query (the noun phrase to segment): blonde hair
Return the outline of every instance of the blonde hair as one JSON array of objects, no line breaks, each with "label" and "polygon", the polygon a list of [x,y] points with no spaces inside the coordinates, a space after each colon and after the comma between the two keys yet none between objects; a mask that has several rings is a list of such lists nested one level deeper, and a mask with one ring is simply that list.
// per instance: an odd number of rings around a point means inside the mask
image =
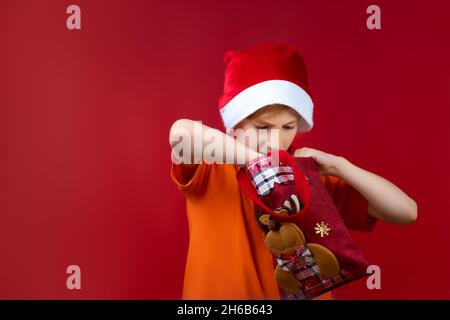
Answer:
[{"label": "blonde hair", "polygon": [[293,108],[292,108],[286,105],[280,104],[271,104],[259,109],[250,115],[246,118],[250,120],[258,118],[268,113],[273,113],[278,114],[284,111],[294,111],[300,121],[301,117]]}]

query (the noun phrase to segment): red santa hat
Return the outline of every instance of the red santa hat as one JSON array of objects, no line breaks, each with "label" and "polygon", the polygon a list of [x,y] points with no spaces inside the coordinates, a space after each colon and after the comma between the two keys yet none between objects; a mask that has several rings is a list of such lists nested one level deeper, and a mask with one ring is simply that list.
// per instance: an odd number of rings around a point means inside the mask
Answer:
[{"label": "red santa hat", "polygon": [[309,131],[313,125],[313,104],[308,86],[307,71],[303,59],[292,45],[285,44],[264,43],[241,52],[234,50],[228,50],[223,57],[226,65],[224,87],[224,91],[219,100],[219,108],[225,128],[232,128],[247,117],[259,109],[271,104],[282,104],[290,107],[297,111],[301,117],[299,131]]}]

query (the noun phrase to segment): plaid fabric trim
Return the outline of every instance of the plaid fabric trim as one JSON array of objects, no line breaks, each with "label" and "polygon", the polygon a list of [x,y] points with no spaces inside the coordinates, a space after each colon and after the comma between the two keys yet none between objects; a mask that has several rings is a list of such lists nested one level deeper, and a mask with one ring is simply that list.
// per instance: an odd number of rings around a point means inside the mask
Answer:
[{"label": "plaid fabric trim", "polygon": [[283,299],[290,300],[308,299],[319,295],[323,292],[340,284],[352,278],[351,274],[343,270],[340,274],[332,278],[327,278],[320,276],[320,275],[314,278],[307,279],[307,280],[302,282],[304,286],[304,288],[295,294],[286,294]]},{"label": "plaid fabric trim", "polygon": [[258,195],[263,196],[269,194],[274,187],[274,183],[284,184],[288,184],[294,182],[293,168],[290,166],[282,166],[281,164],[278,166],[271,166],[271,156],[262,156],[252,161],[245,166],[246,170],[251,174],[252,178],[252,183],[256,190]]},{"label": "plaid fabric trim", "polygon": [[272,167],[271,162],[271,157],[269,156],[264,155],[262,156],[257,158],[245,165],[245,168],[253,175],[257,174],[261,169],[264,169]]},{"label": "plaid fabric trim", "polygon": [[276,256],[276,260],[278,265],[285,271],[293,271],[296,278],[301,281],[310,277],[317,276],[319,275],[319,270],[317,265],[310,250],[305,246],[301,245],[294,249],[294,254],[288,255],[282,254]]},{"label": "plaid fabric trim", "polygon": [[276,258],[277,263],[284,271],[292,271],[296,279],[302,283],[303,287],[300,291],[294,294],[286,294],[284,299],[292,300],[305,299],[316,296],[322,292],[339,284],[351,278],[351,274],[343,270],[336,276],[332,278],[323,277],[319,274],[319,270],[311,251],[305,246],[301,245],[296,248],[293,254],[289,255],[277,255]]}]

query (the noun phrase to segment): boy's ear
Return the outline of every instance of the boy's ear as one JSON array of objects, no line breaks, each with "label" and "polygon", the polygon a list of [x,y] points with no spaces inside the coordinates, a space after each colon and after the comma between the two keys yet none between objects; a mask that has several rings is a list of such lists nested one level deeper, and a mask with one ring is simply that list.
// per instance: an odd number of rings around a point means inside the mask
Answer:
[{"label": "boy's ear", "polygon": [[266,214],[263,214],[265,215],[261,215],[259,218],[259,221],[265,225],[269,225],[269,221],[270,215]]}]

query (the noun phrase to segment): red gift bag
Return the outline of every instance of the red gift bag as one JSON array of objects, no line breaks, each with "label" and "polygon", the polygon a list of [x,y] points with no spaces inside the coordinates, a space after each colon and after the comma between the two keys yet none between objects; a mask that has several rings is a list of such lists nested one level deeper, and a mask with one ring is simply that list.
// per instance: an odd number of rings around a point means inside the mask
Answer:
[{"label": "red gift bag", "polygon": [[276,165],[269,163],[271,154],[254,161],[238,171],[237,178],[242,191],[255,202],[255,215],[265,233],[265,242],[274,256],[275,277],[279,285],[282,299],[310,299],[333,289],[341,285],[365,276],[368,264],[361,251],[352,238],[330,196],[320,179],[320,175],[313,157],[294,158],[285,151],[278,150],[279,161]]}]

